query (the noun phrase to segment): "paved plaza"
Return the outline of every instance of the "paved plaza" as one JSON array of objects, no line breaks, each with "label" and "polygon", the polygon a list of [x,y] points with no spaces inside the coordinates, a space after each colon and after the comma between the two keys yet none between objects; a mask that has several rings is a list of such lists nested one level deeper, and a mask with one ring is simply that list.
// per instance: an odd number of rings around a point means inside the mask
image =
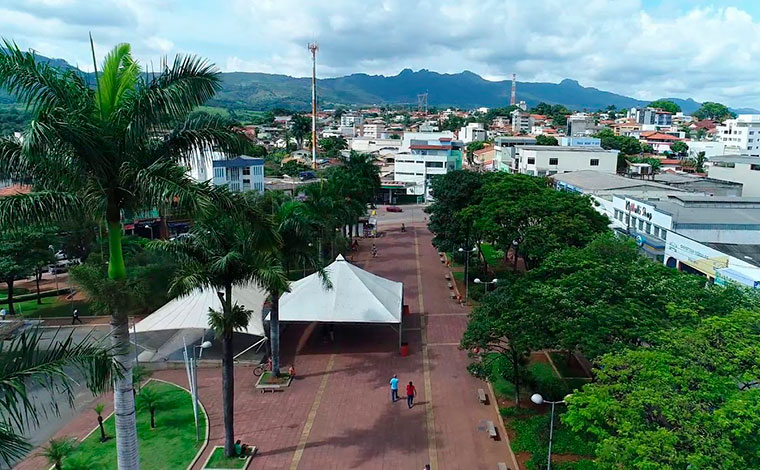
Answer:
[{"label": "paved plaza", "polygon": [[[477,388],[489,389],[487,384],[470,376],[466,369],[469,360],[466,352],[457,348],[467,320],[467,310],[451,299],[444,275],[448,270],[440,261],[420,211],[405,211],[406,217],[384,218],[379,209],[381,237],[375,240],[379,256],[371,258],[368,251],[373,240],[362,240],[360,250],[353,258],[356,264],[378,275],[404,283],[404,303],[410,306],[411,315],[404,317],[403,340],[409,344],[410,356],[400,357],[398,350],[398,335],[389,326],[344,326],[335,328],[335,343],[327,343],[318,325],[290,325],[283,332],[283,365],[294,365],[298,376],[289,389],[283,392],[262,394],[255,390],[251,366],[236,366],[235,424],[236,438],[260,448],[250,468],[313,470],[355,468],[367,469],[420,470],[428,462],[433,469],[495,469],[497,462],[505,462],[513,469],[515,465],[503,428],[498,429],[502,440],[495,441],[485,432],[484,421],[490,420],[500,427],[497,410],[492,404],[484,405],[477,400]],[[223,443],[221,395],[221,373],[219,368],[202,368],[199,372],[199,394],[211,422],[209,447],[193,469],[198,470],[213,446]],[[81,436],[92,429],[93,417],[77,418],[57,434]],[[186,387],[187,378],[184,369],[157,371],[154,377],[174,382]],[[394,373],[400,378],[402,400],[391,404],[388,382]],[[406,405],[404,385],[413,380],[418,392],[415,406],[410,410]],[[31,465],[38,459],[31,458],[17,467],[21,470],[43,467]],[[406,222],[407,232],[400,232],[401,221]]]}]

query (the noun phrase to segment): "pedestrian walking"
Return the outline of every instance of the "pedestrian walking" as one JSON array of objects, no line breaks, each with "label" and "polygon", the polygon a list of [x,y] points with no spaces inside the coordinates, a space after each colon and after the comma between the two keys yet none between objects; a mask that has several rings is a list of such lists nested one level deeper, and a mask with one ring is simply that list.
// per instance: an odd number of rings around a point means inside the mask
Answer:
[{"label": "pedestrian walking", "polygon": [[72,325],[73,325],[78,322],[80,324],[84,323],[80,320],[78,309],[74,309],[72,313]]},{"label": "pedestrian walking", "polygon": [[377,249],[375,244],[374,243],[372,244],[371,253],[373,258],[377,256]]},{"label": "pedestrian walking", "polygon": [[399,378],[398,380],[397,375],[394,374],[392,378],[390,379],[391,397],[393,403],[394,403],[399,399],[398,390]]},{"label": "pedestrian walking", "polygon": [[5,308],[0,308],[0,320],[6,320],[7,312]]},{"label": "pedestrian walking", "polygon": [[413,384],[411,380],[406,388],[407,396],[407,401],[409,409],[411,409],[414,405],[413,401],[416,394],[416,389]]}]

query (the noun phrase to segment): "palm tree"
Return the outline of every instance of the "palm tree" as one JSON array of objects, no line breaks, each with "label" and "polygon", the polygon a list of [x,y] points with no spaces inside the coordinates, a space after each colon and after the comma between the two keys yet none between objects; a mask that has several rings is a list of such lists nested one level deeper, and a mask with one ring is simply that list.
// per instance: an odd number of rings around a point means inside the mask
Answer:
[{"label": "palm tree", "polygon": [[[90,334],[80,341],[75,341],[72,332],[67,335],[60,335],[60,331],[56,331],[51,338],[45,338],[46,349],[41,349],[42,330],[32,329],[23,332],[9,341],[0,343],[0,413],[4,418],[0,423],[0,462],[10,466],[32,448],[20,433],[39,424],[38,415],[50,413],[58,414],[60,401],[64,400],[73,405],[75,388],[78,384],[75,378],[79,373],[85,377],[88,388],[95,394],[102,393],[109,385],[112,378],[120,376],[120,370],[113,362],[109,349],[99,346]],[[46,390],[56,398],[49,403],[37,403],[31,393],[37,386]]]},{"label": "palm tree", "polygon": [[[273,215],[274,227],[278,242],[272,249],[273,258],[282,268],[284,272],[289,273],[290,269],[303,266],[319,272],[326,286],[330,286],[329,280],[321,265],[318,253],[313,247],[314,235],[318,233],[319,225],[305,204],[299,201],[269,193],[264,198],[259,200],[264,207],[264,211]],[[268,290],[272,303],[270,317],[270,341],[272,361],[272,371],[275,376],[280,376],[280,350],[279,301],[282,294],[289,291],[289,283],[287,279],[275,278],[270,282],[264,283],[264,287]]]},{"label": "palm tree", "polygon": [[77,439],[69,438],[61,438],[59,439],[51,439],[46,447],[44,447],[41,455],[47,458],[50,464],[54,466],[56,470],[62,470],[62,461],[71,455],[76,448]]},{"label": "palm tree", "polygon": [[101,435],[100,441],[103,442],[107,441],[107,437],[105,431],[103,423],[104,419],[102,415],[105,408],[105,404],[99,403],[92,409],[96,412],[98,424]]},{"label": "palm tree", "polygon": [[231,195],[236,210],[219,208],[196,220],[187,237],[180,240],[151,242],[150,247],[170,254],[178,261],[179,267],[170,285],[170,295],[175,296],[185,295],[199,288],[213,288],[221,291],[219,295],[222,302],[222,321],[214,321],[215,315],[210,316],[216,332],[222,331],[222,363],[223,411],[225,431],[225,454],[229,457],[234,456],[234,427],[233,422],[234,390],[233,334],[240,312],[235,307],[232,295],[232,286],[242,286],[254,282],[263,286],[286,282],[285,274],[276,259],[271,254],[272,247],[278,242],[276,233],[272,228],[271,217],[242,196]]},{"label": "palm tree", "polygon": [[159,397],[153,388],[149,387],[144,387],[140,392],[137,398],[139,404],[141,408],[149,410],[150,416],[150,423],[151,429],[155,429],[155,411],[156,407],[159,402]]},{"label": "palm tree", "polygon": [[[0,85],[26,105],[34,118],[20,140],[9,136],[0,140],[0,177],[32,183],[33,193],[0,198],[0,225],[47,224],[75,219],[105,220],[108,232],[109,253],[108,276],[115,283],[124,283],[126,271],[122,249],[122,211],[158,207],[170,200],[191,211],[209,206],[211,192],[208,185],[195,183],[179,163],[192,161],[203,151],[212,148],[231,154],[240,152],[246,141],[228,119],[200,114],[187,118],[192,111],[214,95],[221,86],[216,68],[195,56],[177,56],[172,64],[164,63],[158,74],[143,74],[132,57],[129,44],[120,44],[107,54],[101,68],[96,68],[94,88],[85,75],[73,70],[64,71],[37,61],[33,53],[24,53],[14,44],[7,41],[0,55]],[[115,359],[123,368],[123,377],[115,382],[114,401],[116,419],[118,469],[139,469],[127,315],[125,311],[117,309],[111,313],[111,336]]]}]

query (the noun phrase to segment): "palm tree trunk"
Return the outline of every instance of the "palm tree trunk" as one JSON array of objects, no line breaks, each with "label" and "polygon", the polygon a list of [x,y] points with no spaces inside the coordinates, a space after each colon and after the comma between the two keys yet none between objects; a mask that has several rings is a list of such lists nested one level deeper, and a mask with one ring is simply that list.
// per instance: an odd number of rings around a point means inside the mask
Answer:
[{"label": "palm tree trunk", "polygon": [[8,295],[7,293],[8,313],[10,316],[15,314],[14,310],[13,289],[14,280],[11,276],[7,282],[7,289]]},{"label": "palm tree trunk", "polygon": [[106,440],[106,436],[103,423],[103,417],[99,415],[98,418],[98,423],[101,435],[101,442],[105,442]]},{"label": "palm tree trunk", "polygon": [[[225,432],[225,439],[224,443],[225,453],[226,457],[234,457],[235,453],[234,440],[234,373],[233,350],[233,331],[230,327],[229,331],[224,331],[222,343],[222,358],[223,412],[223,420]],[[232,287],[229,283],[225,288],[225,296],[223,308],[225,315],[231,315],[232,307]]]},{"label": "palm tree trunk", "polygon": [[37,297],[37,301],[38,305],[42,304],[40,292],[40,283],[42,272],[41,267],[38,266],[35,271],[36,289]]},{"label": "palm tree trunk", "polygon": [[270,336],[272,355],[272,371],[275,376],[279,377],[280,373],[280,339],[279,316],[279,303],[280,295],[277,289],[271,291],[272,300],[272,304],[270,318]]},{"label": "palm tree trunk", "polygon": [[[117,464],[119,470],[139,470],[139,459],[137,437],[135,402],[133,390],[132,375],[132,358],[130,354],[128,319],[124,311],[113,311],[111,319],[111,342],[114,354],[114,359],[123,369],[123,377],[114,379],[114,410],[116,429]],[[109,263],[108,271],[109,278],[113,280],[122,281],[126,278],[126,268],[124,262],[122,247],[122,234],[120,220],[120,212],[117,208],[109,207],[108,216]]]}]

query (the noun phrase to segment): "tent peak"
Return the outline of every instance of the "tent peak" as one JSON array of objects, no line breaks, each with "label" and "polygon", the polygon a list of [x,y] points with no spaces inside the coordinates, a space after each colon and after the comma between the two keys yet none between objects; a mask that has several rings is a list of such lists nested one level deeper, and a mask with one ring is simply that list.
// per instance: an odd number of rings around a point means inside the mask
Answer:
[{"label": "tent peak", "polygon": [[340,254],[336,257],[336,261],[346,261],[342,254]]}]

